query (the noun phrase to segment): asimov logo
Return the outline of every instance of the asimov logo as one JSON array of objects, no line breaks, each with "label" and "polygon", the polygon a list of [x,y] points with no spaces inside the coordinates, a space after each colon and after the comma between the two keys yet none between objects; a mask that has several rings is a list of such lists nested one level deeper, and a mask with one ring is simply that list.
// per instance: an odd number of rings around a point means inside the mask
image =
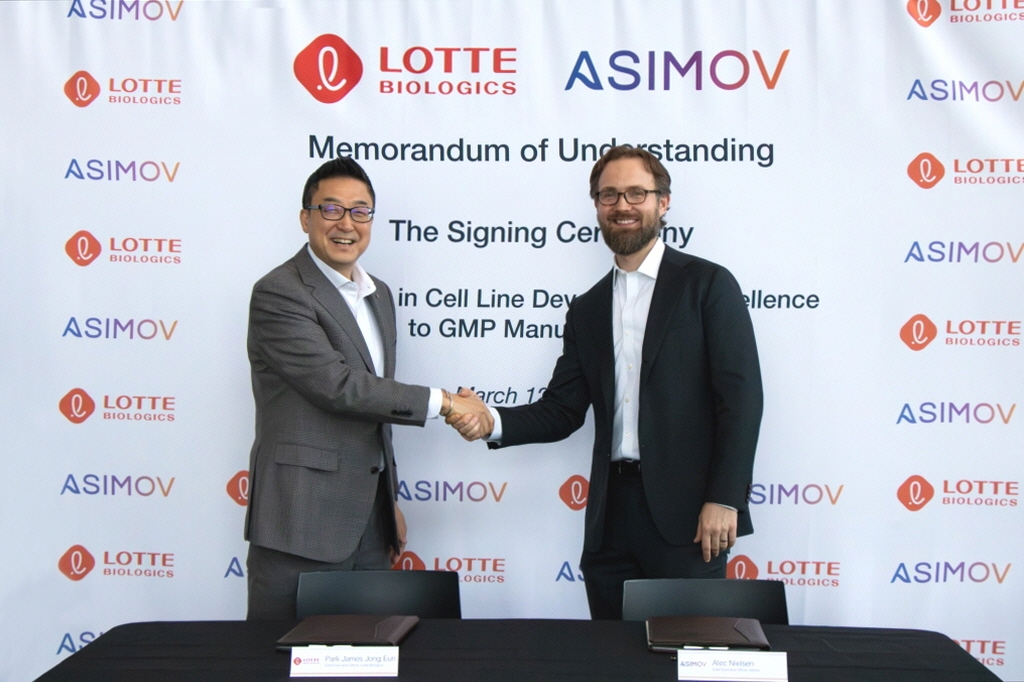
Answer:
[{"label": "asimov logo", "polygon": [[81,326],[76,317],[72,316],[61,335],[62,338],[67,337],[95,339],[109,339],[126,338],[132,340],[152,340],[161,336],[164,340],[170,341],[176,329],[178,321],[174,320],[169,323],[163,320],[143,319],[137,320],[133,318],[123,321],[118,318],[98,318],[94,317],[84,318]]},{"label": "asimov logo", "polygon": [[923,152],[913,159],[908,166],[907,171],[908,176],[920,187],[924,189],[930,189],[940,182],[945,174],[945,169],[942,163],[933,155],[927,152]]},{"label": "asimov logo", "polygon": [[64,86],[64,93],[72,103],[81,108],[87,107],[97,99],[101,93],[101,88],[98,82],[90,73],[84,70],[80,70],[71,76]]},{"label": "asimov logo", "polygon": [[913,576],[908,567],[908,562],[900,562],[891,578],[890,585],[898,581],[907,584],[925,584],[929,583],[966,582],[983,583],[994,579],[999,584],[1003,584],[1013,564],[1008,563],[1002,566],[994,562],[975,561],[971,563],[960,561],[956,563],[945,561],[919,562],[912,564]]},{"label": "asimov logo", "polygon": [[[127,19],[156,21],[166,17],[176,22],[181,11],[184,0],[178,0],[177,4],[170,0],[72,0],[68,13],[65,18],[77,17],[87,19],[123,20]],[[88,5],[90,11],[86,12],[84,2]]]},{"label": "asimov logo", "polygon": [[162,178],[170,183],[174,182],[180,167],[180,162],[175,162],[170,165],[163,161],[158,162],[153,160],[139,161],[133,160],[126,162],[115,160],[89,159],[83,164],[79,162],[77,158],[72,158],[63,179],[71,179],[101,181],[129,181],[136,182],[140,179],[146,182],[156,182]]},{"label": "asimov logo", "polygon": [[76,388],[68,392],[60,401],[58,406],[61,413],[70,421],[75,424],[81,424],[90,417],[95,410],[95,402],[84,389]]},{"label": "asimov logo", "polygon": [[900,338],[911,350],[916,351],[924,350],[938,335],[938,330],[934,323],[926,316],[922,314],[918,314],[909,319],[903,326],[900,331]]},{"label": "asimov logo", "polygon": [[118,496],[151,497],[159,492],[158,497],[166,498],[170,495],[176,477],[171,477],[166,483],[161,476],[136,475],[138,476],[127,475],[120,478],[115,474],[87,474],[79,477],[81,482],[72,474],[68,474],[59,495]]},{"label": "asimov logo", "polygon": [[461,481],[454,482],[446,481],[427,481],[423,480],[414,482],[411,488],[405,480],[400,480],[397,492],[398,497],[407,501],[433,501],[438,502],[459,501],[483,502],[489,499],[496,503],[501,502],[507,488],[508,482],[502,483],[474,481],[469,482]]},{"label": "asimov logo", "polygon": [[1016,402],[1005,407],[1000,403],[977,402],[973,403],[966,401],[959,405],[953,401],[921,402],[915,413],[915,408],[908,403],[904,404],[896,421],[896,425],[905,424],[952,424],[956,423],[988,425],[1001,423],[1009,426],[1016,408]]},{"label": "asimov logo", "polygon": [[239,505],[244,507],[248,505],[249,487],[249,472],[246,470],[241,470],[234,475],[228,482],[226,486],[226,490],[229,497]]},{"label": "asimov logo", "polygon": [[925,101],[1000,102],[1009,97],[1015,102],[1020,101],[1024,90],[1024,80],[1015,88],[1013,81],[1009,80],[970,81],[951,79],[933,79],[925,85],[926,79],[914,79],[907,96],[907,100],[915,99]]},{"label": "asimov logo", "polygon": [[572,476],[563,483],[559,490],[559,497],[570,509],[577,511],[586,507],[589,493],[589,483],[587,479],[577,474]]},{"label": "asimov logo", "polygon": [[938,0],[908,0],[906,7],[909,14],[919,25],[925,28],[929,27],[938,19],[941,14],[941,6]]},{"label": "asimov logo", "polygon": [[[672,88],[673,73],[678,75],[680,81],[692,72],[694,90],[703,91],[704,53],[701,49],[679,58],[671,51],[663,51],[660,56],[655,50],[648,51],[643,60],[638,53],[628,50],[618,50],[611,53],[607,60],[608,66],[616,75],[607,77],[608,86],[617,91],[628,91],[638,89],[652,91],[657,90],[659,65],[661,90],[668,91]],[[724,50],[711,57],[707,73],[715,87],[729,92],[746,86],[751,73],[750,59],[738,50]],[[578,83],[591,90],[604,90],[604,86],[589,51],[580,51],[564,90],[571,90]],[[767,62],[758,50],[752,50],[753,59],[767,90],[774,90],[778,83],[790,51],[785,48],[773,64],[770,57]]]},{"label": "asimov logo", "polygon": [[834,488],[829,484],[793,484],[788,487],[784,484],[767,484],[756,483],[751,485],[749,500],[750,504],[756,505],[767,504],[771,505],[794,504],[816,505],[827,500],[829,504],[833,506],[837,505],[845,486],[840,484]]},{"label": "asimov logo", "polygon": [[569,582],[584,582],[584,577],[581,572],[579,573],[575,572],[570,562],[568,561],[563,561],[554,582],[566,581]]},{"label": "asimov logo", "polygon": [[316,38],[296,56],[293,65],[294,74],[298,80],[314,98],[323,103],[336,103],[346,96],[359,82],[363,73],[363,64],[357,53],[339,36],[331,34],[325,34]]},{"label": "asimov logo", "polygon": [[934,241],[926,242],[927,252],[922,245],[922,243],[914,240],[903,262],[938,263],[971,263],[992,264],[996,263],[1017,264],[1021,261],[1024,254],[1024,242],[1017,244],[1010,241],[990,241],[983,244],[981,241],[966,242],[960,241]]},{"label": "asimov logo", "polygon": [[83,631],[78,634],[77,639],[73,637],[71,632],[65,632],[57,649],[56,655],[60,655],[66,653],[72,654],[80,650],[87,645],[103,634],[103,631],[96,632],[88,631]]},{"label": "asimov logo", "polygon": [[78,581],[82,579],[92,571],[95,566],[95,559],[87,549],[81,545],[74,545],[68,549],[60,559],[58,563],[59,570],[68,578],[73,581]]},{"label": "asimov logo", "polygon": [[897,498],[909,511],[914,512],[918,511],[924,507],[934,497],[934,488],[927,480],[918,475],[912,475],[897,489]]}]

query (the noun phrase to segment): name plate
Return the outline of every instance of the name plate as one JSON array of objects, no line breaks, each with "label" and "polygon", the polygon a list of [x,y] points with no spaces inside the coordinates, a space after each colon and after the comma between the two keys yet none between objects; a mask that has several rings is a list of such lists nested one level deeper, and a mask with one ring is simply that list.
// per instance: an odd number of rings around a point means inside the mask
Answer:
[{"label": "name plate", "polygon": [[290,677],[398,677],[399,647],[393,646],[312,645],[291,648]]},{"label": "name plate", "polygon": [[678,680],[707,682],[711,681],[748,682],[788,682],[788,672],[786,652],[780,652],[694,649],[682,649],[677,652],[678,672]]}]

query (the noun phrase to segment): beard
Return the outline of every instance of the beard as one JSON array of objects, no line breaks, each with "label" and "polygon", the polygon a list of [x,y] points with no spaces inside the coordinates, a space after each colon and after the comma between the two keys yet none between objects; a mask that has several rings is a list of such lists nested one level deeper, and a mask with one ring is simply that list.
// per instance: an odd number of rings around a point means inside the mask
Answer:
[{"label": "beard", "polygon": [[606,220],[599,220],[602,236],[606,244],[615,254],[626,256],[631,255],[642,249],[658,235],[660,228],[660,220],[656,215],[639,212],[641,223],[640,229],[624,229],[617,226],[614,222],[619,217],[634,217],[636,213],[618,212],[608,215]]}]

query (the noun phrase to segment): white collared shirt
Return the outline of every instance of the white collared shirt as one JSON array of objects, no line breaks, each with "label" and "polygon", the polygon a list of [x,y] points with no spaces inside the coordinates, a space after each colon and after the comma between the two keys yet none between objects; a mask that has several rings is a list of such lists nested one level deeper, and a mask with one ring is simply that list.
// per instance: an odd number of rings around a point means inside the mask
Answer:
[{"label": "white collared shirt", "polygon": [[369,351],[375,374],[383,378],[385,369],[383,341],[378,323],[366,298],[376,292],[376,285],[363,268],[356,262],[353,266],[352,279],[349,279],[325,263],[307,245],[307,250],[320,270],[338,290],[352,312]]},{"label": "white collared shirt", "polygon": [[636,272],[626,272],[616,265],[613,272],[612,322],[615,377],[614,410],[611,461],[623,459],[640,460],[638,437],[640,384],[640,372],[645,331],[656,280],[666,247],[659,237]]},{"label": "white collared shirt", "polygon": [[[628,273],[615,266],[613,272],[613,293],[612,302],[615,381],[612,460],[639,459],[639,449],[637,437],[639,410],[639,374],[645,329],[657,274],[666,248],[662,239],[658,238],[637,272]],[[500,443],[502,434],[501,416],[493,406],[489,410],[494,420],[494,428],[487,441]]]},{"label": "white collared shirt", "polygon": [[[383,378],[385,370],[385,360],[383,340],[379,325],[366,297],[376,293],[376,286],[373,280],[357,261],[353,266],[353,278],[350,280],[318,258],[311,248],[307,246],[308,253],[321,271],[338,290],[352,312],[369,351],[375,374]],[[431,388],[426,417],[432,419],[439,416],[443,400],[443,395],[440,388]]]}]

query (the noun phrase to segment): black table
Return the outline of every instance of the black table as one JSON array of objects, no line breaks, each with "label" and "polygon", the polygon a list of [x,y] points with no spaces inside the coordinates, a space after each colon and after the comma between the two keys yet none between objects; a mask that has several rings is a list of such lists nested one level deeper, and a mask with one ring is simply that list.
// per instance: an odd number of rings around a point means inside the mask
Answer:
[{"label": "black table", "polygon": [[[594,680],[676,680],[676,663],[668,654],[648,653],[643,622],[514,619],[506,620],[436,620],[424,619],[401,645],[399,680],[413,681]],[[113,628],[39,678],[39,682],[143,680],[147,682],[225,680],[288,680],[289,654],[275,651],[275,641],[298,621],[197,621],[132,623]],[[774,650],[788,652],[789,679],[793,682],[819,681],[977,682],[1000,679],[944,634],[920,630],[766,625],[762,627]]]}]

